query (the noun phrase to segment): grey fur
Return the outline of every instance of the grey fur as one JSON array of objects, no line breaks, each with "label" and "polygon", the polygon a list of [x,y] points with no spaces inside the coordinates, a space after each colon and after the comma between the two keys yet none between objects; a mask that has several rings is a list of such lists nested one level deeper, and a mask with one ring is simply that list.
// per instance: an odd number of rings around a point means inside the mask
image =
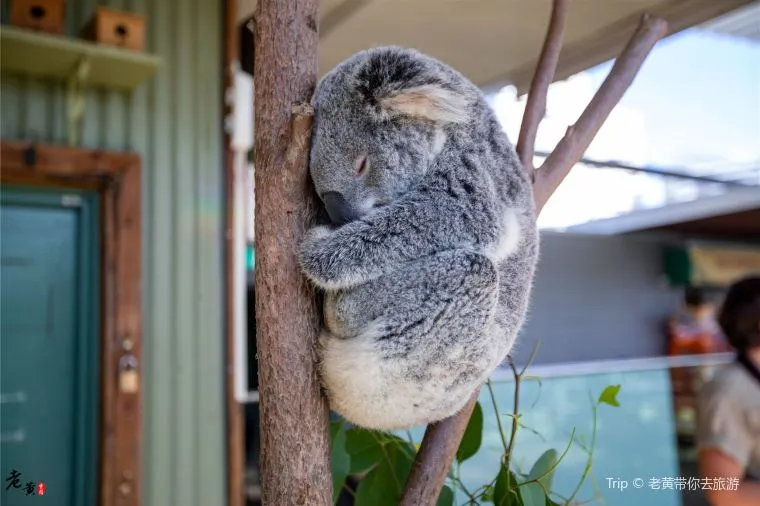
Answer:
[{"label": "grey fur", "polygon": [[[539,249],[532,189],[513,147],[480,90],[454,69],[415,50],[384,46],[355,54],[328,73],[319,83],[313,101],[316,112],[309,172],[319,195],[334,191],[342,196],[341,206],[353,219],[339,226],[318,226],[309,231],[302,244],[299,259],[304,275],[325,292],[325,329],[321,338],[322,380],[333,410],[358,426],[390,431],[430,423],[457,413],[511,349],[526,316]],[[411,99],[431,106],[401,110],[384,99],[418,89]],[[361,178],[356,175],[357,159],[366,154],[370,166]],[[507,249],[496,246],[506,238]]]}]

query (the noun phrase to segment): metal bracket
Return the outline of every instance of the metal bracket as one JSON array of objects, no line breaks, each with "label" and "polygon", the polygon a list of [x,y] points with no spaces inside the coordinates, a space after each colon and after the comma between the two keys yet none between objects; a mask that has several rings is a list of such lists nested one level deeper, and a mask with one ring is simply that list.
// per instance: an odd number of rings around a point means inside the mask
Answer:
[{"label": "metal bracket", "polygon": [[0,434],[0,442],[5,444],[10,443],[21,443],[25,441],[26,435],[24,430],[25,429],[21,428],[12,432],[4,432]]},{"label": "metal bracket", "polygon": [[81,121],[84,115],[85,103],[84,91],[91,67],[89,58],[86,56],[79,60],[73,69],[71,74],[67,80],[67,108],[68,130],[68,137],[69,145],[74,147],[78,144],[81,125]]},{"label": "metal bracket", "polygon": [[80,196],[75,194],[66,194],[61,197],[61,204],[65,207],[72,208],[76,208],[81,206],[82,200]]},{"label": "metal bracket", "polygon": [[36,165],[37,155],[36,147],[32,142],[28,147],[24,149],[23,153],[24,161],[26,167],[33,167]]}]

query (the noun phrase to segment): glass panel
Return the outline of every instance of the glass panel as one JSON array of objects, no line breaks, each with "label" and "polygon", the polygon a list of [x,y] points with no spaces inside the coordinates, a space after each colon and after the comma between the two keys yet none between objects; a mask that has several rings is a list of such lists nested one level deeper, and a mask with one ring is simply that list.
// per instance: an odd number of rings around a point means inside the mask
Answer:
[{"label": "glass panel", "polygon": [[[696,366],[617,371],[614,364],[602,366],[609,369],[595,373],[547,377],[538,372],[532,378],[530,368],[520,386],[520,423],[514,445],[512,471],[527,473],[545,450],[554,449],[561,455],[571,445],[555,472],[552,489],[557,495],[553,497],[560,504],[573,495],[589,462],[589,451],[593,442],[591,469],[589,476],[574,496],[574,500],[584,504],[605,504],[619,506],[707,506],[701,479],[698,474],[694,439],[695,419],[695,396],[702,384],[712,376],[720,364],[707,363]],[[479,399],[484,414],[484,428],[481,449],[461,466],[458,476],[469,492],[473,493],[496,478],[501,458],[505,451],[489,389],[484,388]],[[506,375],[491,382],[506,441],[510,438],[515,388],[515,382]],[[594,407],[602,391],[610,385],[620,385],[617,407],[602,403]],[[420,443],[425,428],[417,428],[410,433],[415,443]],[[468,495],[459,489],[455,505],[467,505]],[[594,412],[596,408],[596,436],[594,440]],[[397,435],[407,438],[406,433]]]}]

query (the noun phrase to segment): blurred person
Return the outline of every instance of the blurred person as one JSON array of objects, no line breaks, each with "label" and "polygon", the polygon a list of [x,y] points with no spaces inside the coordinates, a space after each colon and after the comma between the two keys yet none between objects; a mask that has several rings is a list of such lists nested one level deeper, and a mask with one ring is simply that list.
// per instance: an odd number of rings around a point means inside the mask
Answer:
[{"label": "blurred person", "polygon": [[[731,351],[717,322],[715,305],[704,289],[700,287],[687,286],[683,293],[682,305],[668,318],[668,347],[667,354],[671,356],[704,354]],[[674,367],[670,369],[670,375],[678,445],[683,448],[692,448],[695,442],[696,420],[696,394],[710,375],[710,367],[690,366],[688,367]]]},{"label": "blurred person", "polygon": [[668,319],[669,337],[668,355],[676,355],[711,353],[730,350],[715,316],[715,306],[702,288],[689,286],[685,289],[682,306]]},{"label": "blurred person", "polygon": [[760,277],[749,277],[735,283],[729,287],[718,317],[718,321],[728,342],[738,354],[734,362],[718,370],[715,375],[699,392],[698,427],[699,468],[703,479],[703,488],[711,506],[760,506]]}]

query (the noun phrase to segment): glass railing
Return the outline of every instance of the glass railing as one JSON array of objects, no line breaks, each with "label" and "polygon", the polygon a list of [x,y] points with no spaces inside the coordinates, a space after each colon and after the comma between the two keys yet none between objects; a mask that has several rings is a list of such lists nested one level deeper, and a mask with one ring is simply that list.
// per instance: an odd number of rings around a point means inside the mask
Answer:
[{"label": "glass railing", "polygon": [[[705,496],[706,481],[698,474],[694,437],[695,421],[694,400],[701,386],[721,367],[733,359],[731,353],[666,359],[662,358],[529,367],[519,382],[518,426],[512,451],[511,468],[518,482],[522,482],[536,461],[548,450],[554,449],[561,458],[552,475],[551,497],[556,504],[626,506],[708,506]],[[458,484],[450,478],[446,484],[454,491],[456,506],[479,506],[488,504],[488,485],[493,486],[509,441],[514,417],[515,383],[512,369],[499,369],[479,395],[479,403],[483,416],[482,435],[478,451],[451,470]],[[405,440],[418,445],[423,438],[425,426],[395,434]],[[357,488],[341,494],[340,506],[357,504],[354,498]],[[258,431],[258,419],[250,419],[252,436]],[[257,469],[257,458],[248,463],[251,469]],[[354,477],[352,488],[362,476],[360,471]],[[248,487],[259,488],[257,478]],[[603,391],[606,402],[599,402]]]},{"label": "glass railing", "polygon": [[[511,459],[513,471],[527,474],[540,456],[551,448],[561,455],[567,450],[554,472],[552,485],[553,497],[560,505],[572,497],[575,504],[604,504],[612,506],[707,506],[704,496],[705,481],[698,476],[694,440],[694,395],[715,370],[731,359],[731,355],[684,357],[679,360],[656,359],[573,365],[552,368],[530,367],[519,384],[519,422]],[[463,487],[457,487],[455,505],[468,504],[468,493],[475,495],[495,479],[511,433],[515,386],[511,369],[498,372],[491,380],[491,390],[483,388],[479,401],[483,414],[482,446],[475,455],[463,462],[457,472]],[[596,402],[608,386],[621,386],[612,403]],[[424,427],[411,431],[411,438],[419,444],[424,433]],[[579,483],[590,465],[590,471],[580,487]]]}]

